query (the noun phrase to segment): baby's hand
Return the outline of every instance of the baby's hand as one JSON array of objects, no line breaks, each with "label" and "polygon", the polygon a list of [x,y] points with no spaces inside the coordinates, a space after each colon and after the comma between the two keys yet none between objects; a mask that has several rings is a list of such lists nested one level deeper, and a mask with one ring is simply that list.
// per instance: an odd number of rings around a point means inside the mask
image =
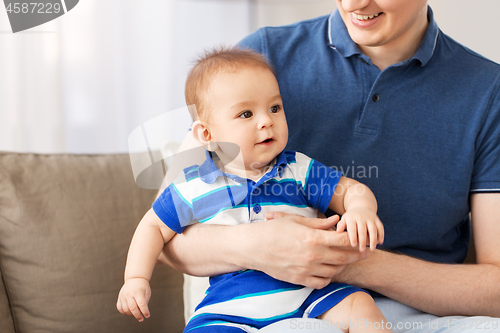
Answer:
[{"label": "baby's hand", "polygon": [[149,319],[150,315],[148,305],[151,295],[151,289],[149,283],[149,281],[143,278],[133,278],[128,280],[127,280],[121,289],[118,297],[117,308],[120,313],[133,316],[140,322],[144,321],[144,317]]},{"label": "baby's hand", "polygon": [[375,250],[377,244],[382,244],[384,239],[384,228],[378,216],[372,212],[372,211],[360,208],[356,208],[348,211],[343,214],[341,219],[337,225],[337,232],[343,232],[347,229],[351,244],[351,246],[355,247],[359,244],[359,248],[362,253],[365,249],[368,234],[369,238],[370,250]]}]

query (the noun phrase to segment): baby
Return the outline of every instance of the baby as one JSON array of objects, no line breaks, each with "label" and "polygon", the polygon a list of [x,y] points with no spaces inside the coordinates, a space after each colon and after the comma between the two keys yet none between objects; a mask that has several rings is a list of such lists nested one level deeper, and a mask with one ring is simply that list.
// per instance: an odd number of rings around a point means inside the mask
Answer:
[{"label": "baby", "polygon": [[[376,215],[377,205],[374,195],[367,187],[298,152],[284,151],[288,138],[288,129],[278,84],[271,68],[262,55],[246,50],[231,48],[211,51],[198,61],[188,76],[186,83],[186,100],[188,105],[195,104],[198,114],[192,126],[193,136],[207,148],[205,162],[186,168],[183,175],[163,192],[140,222],[131,242],[125,272],[125,282],[119,294],[117,308],[121,313],[134,316],[141,322],[150,316],[148,304],[151,293],[149,282],[157,259],[165,244],[177,233],[181,233],[186,226],[193,223],[235,224],[265,221],[266,212],[279,211],[317,218],[318,211],[324,213],[329,208],[342,216],[335,232],[348,232],[351,243],[363,252],[368,242],[371,250],[383,242],[384,233],[382,224]],[[185,332],[251,332],[285,318],[319,318],[335,324],[345,332],[391,332],[384,328],[385,319],[368,293],[350,285],[334,283],[318,290],[277,280],[260,271],[245,270],[211,277],[209,290],[185,328]]]}]

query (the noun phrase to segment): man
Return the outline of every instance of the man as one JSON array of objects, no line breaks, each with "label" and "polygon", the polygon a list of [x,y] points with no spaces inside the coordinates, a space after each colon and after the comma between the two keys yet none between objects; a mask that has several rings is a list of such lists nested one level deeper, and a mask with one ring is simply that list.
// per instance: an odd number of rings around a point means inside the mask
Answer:
[{"label": "man", "polygon": [[[391,324],[394,331],[431,331],[439,327],[448,331],[482,331],[499,323],[500,319],[485,317],[468,318],[446,317],[437,320],[437,316],[500,316],[500,246],[496,240],[500,229],[500,67],[456,43],[438,29],[426,0],[337,0],[338,11],[327,16],[285,27],[262,29],[242,40],[241,45],[262,52],[275,68],[291,133],[288,148],[300,151],[365,183],[373,190],[379,202],[379,215],[386,229],[385,248],[392,251],[377,250],[362,261],[364,255],[348,247],[347,235],[330,232],[331,220],[309,219],[276,213],[269,222],[234,227],[198,226],[187,231],[185,237],[175,237],[171,246],[165,249],[170,264],[184,272],[195,275],[210,275],[246,268],[261,270],[278,279],[317,288],[331,281],[340,281],[365,288],[387,297],[376,297],[377,304]],[[470,233],[469,212],[471,219],[477,256],[477,265],[458,265],[466,256]]]}]

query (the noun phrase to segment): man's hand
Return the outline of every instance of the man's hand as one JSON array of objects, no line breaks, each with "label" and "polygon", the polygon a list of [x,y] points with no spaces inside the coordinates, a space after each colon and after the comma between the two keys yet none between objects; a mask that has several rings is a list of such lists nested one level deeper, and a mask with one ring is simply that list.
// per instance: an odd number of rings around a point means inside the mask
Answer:
[{"label": "man's hand", "polygon": [[352,247],[357,247],[359,243],[359,251],[364,252],[367,244],[367,235],[369,238],[369,244],[371,251],[375,250],[377,244],[382,244],[384,239],[384,228],[378,216],[370,210],[368,210],[361,208],[357,208],[349,210],[343,214],[342,218],[337,225],[337,232],[343,232],[347,230]]},{"label": "man's hand", "polygon": [[148,303],[151,296],[150,282],[143,278],[132,278],[127,280],[120,291],[117,303],[117,308],[119,312],[126,315],[133,316],[140,322],[144,321],[144,318],[150,318],[150,313],[148,307]]},{"label": "man's hand", "polygon": [[246,269],[260,270],[277,279],[288,282],[318,289],[328,285],[332,280],[339,281],[336,275],[340,273],[346,265],[367,257],[367,250],[363,253],[356,248],[351,248],[348,233],[338,233],[331,229],[338,223],[338,216],[333,216],[327,219],[305,217],[278,212],[266,214],[268,221],[264,222],[243,224],[232,226],[197,224],[187,227],[181,235],[177,235],[165,245],[163,252],[157,261],[170,265],[184,273],[196,276],[211,276]]},{"label": "man's hand", "polygon": [[[330,229],[338,222],[338,216],[333,216],[327,219],[313,218],[308,218],[296,215],[290,215],[279,212],[266,214],[268,221],[264,223],[258,223],[250,230],[259,235],[249,235],[251,239],[258,240],[258,244],[253,244],[253,251],[248,252],[245,261],[250,268],[262,271],[277,279],[318,289],[322,288],[329,284],[334,276],[340,273],[347,264],[366,258],[366,254],[352,248],[347,233],[338,233]],[[258,224],[262,228],[256,228]]]}]

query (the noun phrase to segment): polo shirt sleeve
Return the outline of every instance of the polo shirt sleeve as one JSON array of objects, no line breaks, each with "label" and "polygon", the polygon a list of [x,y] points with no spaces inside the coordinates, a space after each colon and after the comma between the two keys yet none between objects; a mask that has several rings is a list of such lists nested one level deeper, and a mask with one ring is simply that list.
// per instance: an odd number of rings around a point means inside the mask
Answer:
[{"label": "polo shirt sleeve", "polygon": [[177,233],[182,233],[186,226],[190,224],[193,220],[193,213],[192,204],[180,192],[174,184],[172,184],[166,188],[162,194],[155,200],[152,207],[157,216],[172,230]]},{"label": "polo shirt sleeve", "polygon": [[265,38],[264,31],[262,28],[247,36],[238,43],[238,46],[245,49],[250,49],[262,54],[266,57],[267,51],[265,42]]},{"label": "polo shirt sleeve", "polygon": [[332,197],[342,175],[340,171],[335,170],[301,153],[296,153],[296,162],[299,169],[304,171],[298,173],[299,175],[303,175],[302,186],[308,206],[318,209],[321,213],[325,213],[327,210]]},{"label": "polo shirt sleeve", "polygon": [[476,140],[476,145],[475,158],[472,178],[471,189],[471,193],[492,192],[500,192],[500,76],[497,85],[497,92],[495,98],[492,98],[490,110],[486,114],[485,120],[480,132]]}]

